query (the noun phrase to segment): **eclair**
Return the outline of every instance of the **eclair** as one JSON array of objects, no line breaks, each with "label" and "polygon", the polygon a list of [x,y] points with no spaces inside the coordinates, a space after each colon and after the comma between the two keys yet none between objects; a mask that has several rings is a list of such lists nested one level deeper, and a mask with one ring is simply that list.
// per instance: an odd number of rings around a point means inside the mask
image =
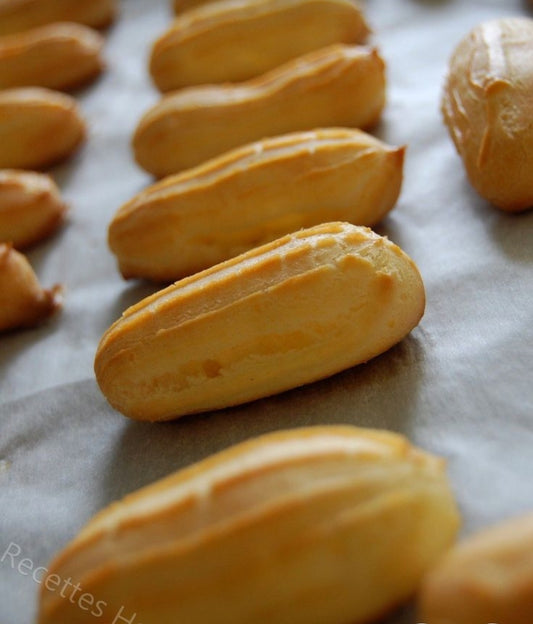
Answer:
[{"label": "eclair", "polygon": [[187,414],[218,409],[258,399],[326,377],[377,356],[404,338],[418,323],[423,313],[425,300],[423,284],[415,263],[394,244],[366,228],[338,222],[315,226],[286,236],[177,282],[125,311],[123,315],[102,337],[95,358],[95,373],[102,392],[114,408],[135,420],[166,420]]},{"label": "eclair", "polygon": [[252,80],[235,84],[189,87],[167,95],[143,116],[133,137],[133,148],[138,164],[156,177],[162,177],[194,166],[236,147],[264,138],[286,133],[331,126],[369,128],[379,120],[385,101],[385,86],[384,63],[376,49],[362,46],[349,46],[338,44],[304,55]]},{"label": "eclair", "polygon": [[326,222],[339,220],[367,226],[374,226],[392,209],[398,197],[402,183],[404,148],[392,147],[359,130],[334,128],[290,134],[260,141],[234,150],[199,166],[167,178],[143,191],[119,209],[109,227],[109,246],[117,257],[121,272],[126,278],[137,277],[169,282],[209,267],[257,246],[299,229]]}]

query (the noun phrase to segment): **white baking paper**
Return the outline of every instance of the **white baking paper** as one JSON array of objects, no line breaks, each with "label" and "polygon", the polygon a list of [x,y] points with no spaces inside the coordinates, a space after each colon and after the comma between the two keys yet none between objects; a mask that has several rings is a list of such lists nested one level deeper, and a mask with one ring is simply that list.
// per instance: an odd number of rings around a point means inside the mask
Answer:
[{"label": "white baking paper", "polygon": [[[172,19],[167,0],[128,0],[122,3],[121,17],[108,33],[108,71],[97,83],[77,94],[91,128],[88,144],[72,161],[52,171],[71,205],[68,225],[57,235],[28,254],[43,284],[65,284],[65,305],[62,313],[39,329],[0,336],[0,624],[27,624],[34,621],[42,566],[75,535],[93,514],[114,500],[177,469],[238,441],[269,431],[312,424],[347,423],[400,431],[418,444],[449,459],[449,471],[464,518],[463,535],[533,507],[533,243],[533,212],[509,216],[488,205],[471,189],[439,115],[440,92],[447,61],[455,44],[474,25],[492,17],[529,14],[526,1],[367,0],[366,5],[375,39],[388,63],[389,94],[387,111],[376,133],[390,144],[408,144],[404,189],[399,204],[377,231],[389,236],[417,261],[427,288],[427,311],[419,327],[398,346],[372,361],[322,382],[240,407],[157,425],[130,422],[109,407],[97,388],[92,369],[94,353],[101,334],[128,306],[155,290],[150,284],[122,281],[106,243],[106,227],[116,209],[151,180],[132,161],[128,141],[141,114],[158,99],[145,70],[150,44]],[[416,617],[408,608],[390,619],[390,623],[414,624]]]}]

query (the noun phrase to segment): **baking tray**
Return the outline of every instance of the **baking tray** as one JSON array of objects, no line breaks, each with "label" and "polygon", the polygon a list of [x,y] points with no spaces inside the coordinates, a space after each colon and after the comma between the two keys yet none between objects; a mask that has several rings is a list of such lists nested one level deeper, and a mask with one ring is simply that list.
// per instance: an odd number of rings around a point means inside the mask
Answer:
[{"label": "baking tray", "polygon": [[[123,1],[120,19],[107,33],[108,70],[98,82],[77,94],[90,126],[89,142],[74,159],[52,171],[71,207],[68,224],[54,237],[28,254],[43,284],[65,284],[64,311],[39,329],[5,335],[0,340],[0,559],[12,543],[35,567],[45,566],[96,512],[114,500],[177,469],[236,442],[272,430],[316,424],[346,423],[401,431],[415,443],[448,459],[449,472],[463,515],[463,534],[533,507],[533,387],[531,369],[533,350],[533,212],[509,216],[488,205],[471,190],[439,114],[440,95],[447,61],[455,44],[473,25],[493,17],[528,14],[526,3],[510,1],[367,0],[366,9],[376,42],[388,64],[388,106],[376,134],[391,144],[408,144],[403,193],[396,208],[377,230],[399,244],[418,264],[427,289],[427,311],[419,327],[399,345],[369,363],[314,384],[244,406],[156,425],[130,422],[109,407],[96,386],[92,369],[95,348],[102,333],[127,307],[155,290],[151,284],[122,281],[106,243],[106,227],[117,208],[152,180],[133,163],[128,142],[140,115],[158,99],[145,70],[150,44],[167,25],[171,16],[167,1]],[[39,583],[11,566],[8,556],[0,563],[0,624],[23,624],[34,621]],[[408,607],[390,619],[390,623],[413,624],[417,619]]]}]

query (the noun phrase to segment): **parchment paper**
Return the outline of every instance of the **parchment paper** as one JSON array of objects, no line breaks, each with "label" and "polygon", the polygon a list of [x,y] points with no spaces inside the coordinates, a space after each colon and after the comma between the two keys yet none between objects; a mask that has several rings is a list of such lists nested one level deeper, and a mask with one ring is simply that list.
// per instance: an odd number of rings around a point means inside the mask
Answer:
[{"label": "parchment paper", "polygon": [[[29,256],[43,284],[63,283],[66,288],[64,311],[42,328],[0,337],[0,560],[13,542],[34,567],[46,565],[96,511],[135,489],[226,446],[267,431],[312,424],[349,423],[400,431],[428,450],[448,457],[451,479],[464,516],[463,534],[533,507],[533,381],[531,369],[533,350],[533,211],[519,216],[506,215],[485,203],[468,186],[461,163],[442,124],[439,112],[440,91],[447,61],[456,42],[475,24],[495,16],[528,14],[527,4],[516,0],[452,1],[368,0],[366,4],[376,41],[388,62],[389,103],[377,135],[393,144],[409,144],[401,202],[378,230],[403,247],[417,261],[427,288],[427,311],[421,324],[403,343],[373,361],[322,382],[241,407],[161,425],[134,424],[112,410],[99,393],[92,371],[94,353],[101,334],[127,307],[155,289],[147,283],[122,281],[106,243],[107,225],[116,209],[151,180],[133,164],[128,141],[139,117],[158,98],[145,70],[150,44],[171,20],[167,0],[126,0],[116,26],[108,32],[108,72],[96,84],[77,94],[91,128],[87,146],[71,161],[53,171],[71,207],[68,225],[53,239],[32,251]],[[12,567],[9,556],[0,562],[0,624],[24,624],[34,621],[38,582]],[[412,624],[417,618],[407,609],[389,621]]]}]

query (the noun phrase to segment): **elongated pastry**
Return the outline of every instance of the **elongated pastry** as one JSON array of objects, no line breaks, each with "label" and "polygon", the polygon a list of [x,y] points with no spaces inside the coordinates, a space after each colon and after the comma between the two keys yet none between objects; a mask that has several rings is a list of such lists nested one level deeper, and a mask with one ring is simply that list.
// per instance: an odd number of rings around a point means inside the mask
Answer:
[{"label": "elongated pastry", "polygon": [[531,624],[533,611],[533,513],[525,515],[484,530],[467,539],[447,554],[427,576],[422,585],[420,596],[420,608],[421,620],[430,624],[485,624],[494,622],[500,624]]},{"label": "elongated pastry", "polygon": [[143,277],[159,281],[171,281],[206,268],[292,231],[329,221],[341,220],[360,225],[375,225],[394,205],[401,189],[404,148],[392,148],[362,131],[346,129],[325,129],[286,135],[261,141],[232,151],[205,164],[165,179],[140,193],[120,209],[109,226],[109,244],[118,259],[124,277]]},{"label": "elongated pastry", "polygon": [[222,408],[270,395],[326,377],[376,356],[398,342],[417,325],[424,311],[424,288],[416,266],[397,246],[368,229],[344,223],[331,223],[317,226],[284,237],[176,283],[133,306],[104,335],[96,352],[95,371],[101,390],[113,406],[127,416],[141,420],[164,420],[186,414]]},{"label": "elongated pastry", "polygon": [[0,170],[0,241],[12,243],[16,248],[20,249],[33,244],[53,233],[62,221],[67,208],[54,181],[47,175],[32,172],[15,170]]},{"label": "elongated pastry", "polygon": [[506,211],[520,211],[533,206],[533,127],[531,121],[533,114],[533,19],[516,17],[490,21],[480,25],[461,41],[451,59],[442,104],[444,118],[456,147],[463,160],[469,180],[481,196]]},{"label": "elongated pastry", "polygon": [[98,28],[107,26],[115,17],[117,6],[117,0],[0,0],[0,35],[11,34],[54,22],[76,22]]},{"label": "elongated pastry", "polygon": [[[453,542],[458,527],[458,512],[441,459],[412,446],[403,436],[387,432],[344,426],[299,429],[269,434],[238,445],[142,489],[98,514],[52,563],[42,584],[38,624],[91,624],[97,615],[101,624],[112,624],[117,613],[145,624],[367,624],[378,619],[411,596],[424,573]],[[53,584],[54,577],[73,581],[61,594]],[[78,604],[84,594],[84,610]]]},{"label": "elongated pastry", "polygon": [[36,326],[60,307],[60,288],[56,286],[50,290],[43,290],[40,285],[35,274],[25,256],[16,251],[8,244],[0,244],[0,331]]},{"label": "elongated pastry", "polygon": [[377,122],[383,109],[385,97],[384,63],[375,49],[357,46],[345,46],[339,44],[302,56],[258,78],[236,85],[190,87],[165,97],[141,119],[133,139],[135,156],[139,165],[156,176],[161,177],[199,164],[230,149],[259,139],[284,133],[327,126],[368,127]]},{"label": "elongated pastry", "polygon": [[0,89],[25,86],[37,86],[62,90],[77,87],[95,78],[103,70],[103,61],[101,55],[104,40],[100,34],[85,26],[74,23],[55,23],[12,35],[0,37]]},{"label": "elongated pastry", "polygon": [[49,166],[67,158],[78,148],[85,138],[85,124],[75,100],[69,96],[58,92],[42,88],[21,88],[0,91],[0,168],[29,169],[39,169]]},{"label": "elongated pastry", "polygon": [[187,86],[211,83],[244,81],[264,73],[298,56],[335,43],[363,43],[369,32],[361,8],[350,0],[222,0],[185,13],[176,19],[170,28],[154,44],[150,62],[150,72],[155,83],[161,91],[170,91]]}]

